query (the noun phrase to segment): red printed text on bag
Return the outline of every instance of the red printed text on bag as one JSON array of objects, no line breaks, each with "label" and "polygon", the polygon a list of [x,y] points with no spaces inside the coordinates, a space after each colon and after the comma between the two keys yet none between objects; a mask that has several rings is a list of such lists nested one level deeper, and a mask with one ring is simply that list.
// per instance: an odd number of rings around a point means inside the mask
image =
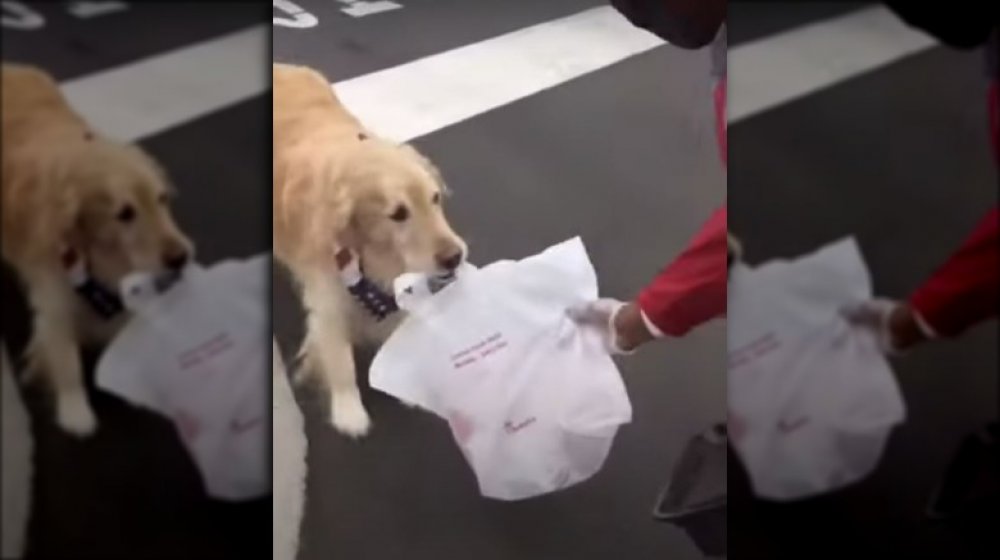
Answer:
[{"label": "red printed text on bag", "polygon": [[729,352],[729,371],[731,372],[779,348],[781,344],[776,335],[772,331],[741,347]]},{"label": "red printed text on bag", "polygon": [[489,356],[507,347],[508,343],[504,338],[502,333],[496,332],[488,337],[454,354],[450,358],[454,369],[461,369],[465,367]]},{"label": "red printed text on bag", "polygon": [[179,364],[182,370],[188,370],[209,360],[228,350],[234,346],[234,342],[228,333],[220,333],[189,349],[181,352],[178,356]]}]

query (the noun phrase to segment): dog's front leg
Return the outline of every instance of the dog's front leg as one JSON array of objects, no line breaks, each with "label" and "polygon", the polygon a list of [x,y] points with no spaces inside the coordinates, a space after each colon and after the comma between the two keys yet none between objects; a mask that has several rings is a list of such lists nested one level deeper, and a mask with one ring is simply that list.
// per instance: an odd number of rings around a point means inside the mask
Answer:
[{"label": "dog's front leg", "polygon": [[54,392],[57,424],[66,431],[80,437],[92,434],[97,426],[97,419],[88,401],[85,387],[79,346],[76,335],[72,301],[66,288],[55,279],[42,276],[29,282],[29,296],[34,312],[34,324],[32,337],[27,350],[29,372],[42,375],[51,385]]},{"label": "dog's front leg", "polygon": [[330,280],[326,278],[305,287],[304,299],[308,311],[307,332],[304,346],[306,367],[310,368],[324,380],[330,391],[331,422],[339,432],[352,437],[363,437],[370,429],[370,418],[362,402],[356,379],[356,368],[353,354],[352,339],[348,321],[348,312],[343,295],[338,293],[336,287],[329,285]]}]

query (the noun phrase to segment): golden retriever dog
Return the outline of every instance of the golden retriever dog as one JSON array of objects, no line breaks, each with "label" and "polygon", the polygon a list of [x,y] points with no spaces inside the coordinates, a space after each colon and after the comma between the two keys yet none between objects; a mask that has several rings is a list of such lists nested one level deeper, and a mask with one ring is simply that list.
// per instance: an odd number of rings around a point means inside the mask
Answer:
[{"label": "golden retriever dog", "polygon": [[358,343],[380,343],[399,321],[398,312],[380,322],[352,297],[338,275],[338,257],[348,252],[359,261],[364,277],[391,295],[393,279],[405,272],[444,273],[455,270],[465,259],[467,244],[452,230],[441,208],[446,188],[437,169],[411,146],[390,142],[371,133],[340,103],[326,77],[308,68],[275,63],[273,71],[273,245],[276,257],[290,270],[298,285],[307,314],[307,331],[300,355],[303,373],[324,383],[330,392],[331,422],[339,432],[356,438],[367,433],[371,424],[357,388],[353,346]]},{"label": "golden retriever dog", "polygon": [[123,323],[125,311],[108,316],[78,291],[69,271],[71,261],[92,286],[100,286],[106,294],[117,296],[121,279],[131,272],[165,273],[180,270],[192,255],[192,243],[178,230],[167,205],[171,190],[164,174],[153,160],[137,147],[110,140],[93,131],[69,105],[53,79],[43,71],[32,67],[4,63],[2,69],[2,255],[23,282],[33,314],[33,330],[26,355],[29,372],[47,380],[54,392],[56,421],[64,430],[79,437],[93,433],[98,423],[86,396],[80,353],[82,345],[106,343]]}]

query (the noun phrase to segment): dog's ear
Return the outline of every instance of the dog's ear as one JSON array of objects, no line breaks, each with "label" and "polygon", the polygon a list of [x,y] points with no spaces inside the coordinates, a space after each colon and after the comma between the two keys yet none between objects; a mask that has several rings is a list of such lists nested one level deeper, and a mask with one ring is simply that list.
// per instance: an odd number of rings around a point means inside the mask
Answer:
[{"label": "dog's ear", "polygon": [[78,253],[85,253],[88,246],[92,243],[95,233],[113,210],[114,198],[110,193],[98,188],[71,189],[63,188],[64,195],[58,204],[57,213],[52,222],[59,225],[55,230],[60,236],[59,242],[60,254],[66,250],[72,250]]},{"label": "dog's ear", "polygon": [[355,203],[345,182],[347,180],[343,171],[333,158],[295,158],[297,165],[288,165],[276,170],[276,179],[282,182],[281,218],[287,230],[298,232],[295,238],[302,244],[297,249],[308,254],[310,259],[332,259],[340,249],[352,248],[353,236],[351,232]]},{"label": "dog's ear", "polygon": [[439,186],[444,194],[450,194],[450,191],[440,171],[429,159],[424,156],[410,144],[400,144],[399,147],[407,156],[411,158],[424,168],[432,177]]},{"label": "dog's ear", "polygon": [[57,262],[66,248],[81,248],[85,240],[82,224],[84,206],[79,190],[67,187],[65,183],[71,180],[60,166],[19,162],[18,165],[5,166],[3,221],[3,250],[19,260],[33,261],[39,264]]}]

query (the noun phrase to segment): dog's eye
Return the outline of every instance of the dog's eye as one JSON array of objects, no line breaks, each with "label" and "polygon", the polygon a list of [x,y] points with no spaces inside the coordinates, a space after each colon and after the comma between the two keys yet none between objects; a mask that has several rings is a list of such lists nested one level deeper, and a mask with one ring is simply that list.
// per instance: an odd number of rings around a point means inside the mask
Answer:
[{"label": "dog's eye", "polygon": [[129,223],[133,221],[136,217],[136,213],[134,207],[130,205],[126,205],[120,210],[117,215],[117,219],[121,222],[125,223]]},{"label": "dog's eye", "polygon": [[441,200],[441,196],[440,192],[436,192],[432,197],[432,203],[436,205],[441,203],[440,202]]},{"label": "dog's eye", "polygon": [[404,206],[400,204],[393,212],[389,218],[397,222],[402,222],[408,219],[409,215],[409,210]]}]

